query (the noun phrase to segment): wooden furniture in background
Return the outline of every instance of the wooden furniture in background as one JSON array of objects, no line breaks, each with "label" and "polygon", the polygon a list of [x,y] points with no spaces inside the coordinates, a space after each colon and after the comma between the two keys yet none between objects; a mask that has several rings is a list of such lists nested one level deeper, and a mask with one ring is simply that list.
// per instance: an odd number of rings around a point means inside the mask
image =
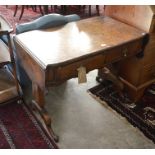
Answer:
[{"label": "wooden furniture in background", "polygon": [[[109,16],[119,21],[135,27],[149,33],[150,38],[149,39],[149,43],[148,43],[144,52],[144,56],[141,58],[135,57],[131,57],[116,64],[115,63],[116,69],[117,70],[119,70],[119,75],[121,80],[124,84],[125,85],[125,89],[128,93],[131,99],[135,102],[136,102],[141,98],[143,94],[145,89],[151,84],[155,82],[155,6],[150,6],[144,5],[140,6],[134,6],[130,5],[132,6],[106,6],[105,13],[105,15]],[[121,30],[124,31],[124,29]]]},{"label": "wooden furniture in background", "polygon": [[[26,7],[28,9],[30,6],[34,12],[35,11],[37,10],[37,5],[30,5],[32,6],[25,5],[21,5],[20,7],[17,5],[15,5],[14,18],[16,15],[19,8],[21,11],[19,18],[20,21],[22,17],[25,9]],[[40,13],[43,15],[44,15],[44,13],[42,9],[42,6],[40,5],[38,5]]]},{"label": "wooden furniture in background", "polygon": [[[92,14],[92,5],[88,5],[89,16],[93,15]],[[95,7],[97,12],[97,15],[100,15],[99,6],[100,5],[96,5]],[[83,5],[84,9],[85,9],[87,5]]]},{"label": "wooden furniture in background", "polygon": [[[147,36],[145,32],[123,23],[108,17],[95,17],[91,18],[69,23],[65,25],[54,28],[43,30],[36,30],[28,32],[23,33],[15,36],[14,40],[17,51],[18,58],[28,75],[32,82],[34,102],[41,114],[46,124],[51,131],[51,120],[49,116],[45,110],[45,88],[51,86],[59,84],[67,80],[78,76],[78,69],[83,66],[87,72],[91,71],[95,69],[101,69],[107,64],[125,59],[128,57],[132,57],[140,53],[143,53],[144,43],[145,37]],[[52,131],[52,135],[53,135],[55,139],[57,138]]]},{"label": "wooden furniture in background", "polygon": [[[88,9],[89,16],[93,15],[92,14],[92,7],[94,6],[90,5],[67,5],[69,6],[65,5],[61,6],[64,8],[62,9],[65,14],[67,13],[71,14],[69,13],[74,13],[72,12],[71,12],[70,8],[72,7],[76,10],[74,11],[78,10],[79,14],[81,12],[85,13],[83,12],[86,12],[86,9]],[[99,5],[95,5],[94,7],[96,7],[94,9],[97,13],[98,17],[100,14]]]},{"label": "wooden furniture in background", "polygon": [[[4,103],[9,102],[13,100],[16,100],[20,98],[20,90],[17,78],[16,69],[13,53],[12,47],[11,45],[10,34],[13,30],[9,23],[2,17],[4,16],[0,16],[0,24],[1,22],[0,29],[0,36],[6,36],[8,40],[8,47],[1,39],[0,42],[0,103]],[[10,65],[11,69],[11,71],[8,66],[6,65]]]},{"label": "wooden furniture in background", "polygon": [[72,13],[80,14],[86,12],[87,8],[88,9],[88,13],[90,17],[92,14],[92,10],[93,10],[94,13],[94,9],[96,11],[97,15],[100,15],[100,10],[99,5],[95,5],[94,7],[96,8],[92,9],[92,8],[94,6],[90,5],[55,5],[47,6],[49,5],[44,5],[44,10],[45,14],[47,14],[51,12],[51,11],[49,11],[49,8],[50,6],[50,10],[55,10],[54,11],[54,12],[58,12],[57,11],[59,7],[59,12],[61,12],[63,14],[74,14]]}]

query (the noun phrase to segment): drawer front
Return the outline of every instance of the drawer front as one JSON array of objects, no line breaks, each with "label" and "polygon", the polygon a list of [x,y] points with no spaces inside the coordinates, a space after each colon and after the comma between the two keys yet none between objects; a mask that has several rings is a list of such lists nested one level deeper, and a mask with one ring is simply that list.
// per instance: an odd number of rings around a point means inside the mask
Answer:
[{"label": "drawer front", "polygon": [[85,60],[78,61],[61,67],[59,67],[56,69],[55,70],[55,81],[60,81],[65,80],[75,77],[79,76],[78,75],[78,68],[82,66],[86,68],[86,72],[88,72],[92,70],[97,69],[104,67],[105,61],[104,63],[105,58],[104,54],[100,54],[100,55],[85,59]]},{"label": "drawer front", "polygon": [[144,68],[142,72],[141,78],[140,82],[141,80],[141,83],[144,83],[150,80],[155,79],[155,65],[153,66],[148,67],[150,68]]},{"label": "drawer front", "polygon": [[113,50],[108,51],[107,55],[106,53],[106,58],[105,62],[108,63],[110,63],[115,62],[128,57],[136,55],[141,49],[142,43],[142,42],[138,40],[139,41],[137,41],[130,43],[127,44],[116,48]]}]

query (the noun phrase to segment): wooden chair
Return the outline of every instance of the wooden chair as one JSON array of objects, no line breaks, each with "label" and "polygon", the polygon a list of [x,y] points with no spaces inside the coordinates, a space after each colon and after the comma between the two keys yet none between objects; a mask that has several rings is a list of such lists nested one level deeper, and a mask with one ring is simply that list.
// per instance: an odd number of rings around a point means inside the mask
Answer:
[{"label": "wooden chair", "polygon": [[20,100],[21,98],[21,92],[20,87],[18,83],[16,71],[15,61],[14,58],[12,46],[10,36],[10,34],[13,30],[9,23],[0,15],[0,37],[6,36],[4,37],[6,37],[8,41],[8,45],[5,44],[1,38],[0,41],[0,104],[2,103],[6,103],[11,101]]},{"label": "wooden chair", "polygon": [[[86,8],[87,6],[88,8],[88,12],[90,17],[92,14],[92,5],[83,5],[79,6],[80,11],[82,8],[83,12]],[[100,14],[100,10],[99,5],[96,5],[95,7],[98,17]]]},{"label": "wooden chair", "polygon": [[[28,10],[29,6],[27,5],[22,5],[21,8],[21,12],[19,18],[20,21],[22,17],[25,9],[26,7]],[[41,5],[38,5],[39,9],[41,14],[44,15],[44,13],[42,9]],[[18,5],[15,6],[14,17],[15,17],[17,13],[18,7]],[[31,5],[32,10],[35,11],[36,11],[37,7],[37,5]]]}]

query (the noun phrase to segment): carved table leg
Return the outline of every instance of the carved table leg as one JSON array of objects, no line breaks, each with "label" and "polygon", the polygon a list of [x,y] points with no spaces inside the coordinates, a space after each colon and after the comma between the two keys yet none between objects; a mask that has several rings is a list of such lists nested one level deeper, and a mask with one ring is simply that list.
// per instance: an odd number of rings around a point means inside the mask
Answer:
[{"label": "carved table leg", "polygon": [[121,81],[117,75],[113,74],[113,72],[107,68],[106,67],[104,68],[99,70],[98,73],[98,77],[97,75],[96,80],[100,83],[104,82],[104,80],[108,80],[112,82],[113,82],[114,85],[121,98],[125,100],[128,99],[129,99],[128,102],[125,102],[125,105],[132,109],[137,107],[138,102],[142,97],[144,93],[144,92],[147,87],[145,87],[134,89],[130,89],[130,87],[129,87],[122,81]]},{"label": "carved table leg", "polygon": [[104,80],[108,80],[112,82],[114,84],[115,88],[117,91],[121,99],[124,101],[125,105],[126,105],[131,108],[135,108],[136,106],[135,102],[130,100],[131,99],[127,100],[127,97],[128,95],[124,93],[124,85],[122,81],[121,81],[117,75],[117,74],[115,75],[112,71],[105,67],[102,69],[98,70],[98,77],[97,75],[96,80],[100,83],[104,81]]},{"label": "carved table leg", "polygon": [[35,107],[35,109],[36,107],[38,111],[44,121],[49,132],[56,142],[58,142],[58,137],[54,132],[52,128],[51,123],[52,122],[50,117],[48,113],[45,109],[44,107],[45,103],[45,93],[44,89],[45,90],[44,88],[40,88],[37,84],[33,83],[32,86],[33,92],[32,90],[33,94],[34,100],[32,101]]},{"label": "carved table leg", "polygon": [[98,70],[98,77],[97,75],[96,79],[99,83],[103,81],[103,79],[105,79],[113,82],[113,83],[116,87],[116,88],[120,94],[121,96],[122,92],[123,88],[124,90],[124,86],[120,79],[109,70],[109,69],[105,67],[102,69]]}]

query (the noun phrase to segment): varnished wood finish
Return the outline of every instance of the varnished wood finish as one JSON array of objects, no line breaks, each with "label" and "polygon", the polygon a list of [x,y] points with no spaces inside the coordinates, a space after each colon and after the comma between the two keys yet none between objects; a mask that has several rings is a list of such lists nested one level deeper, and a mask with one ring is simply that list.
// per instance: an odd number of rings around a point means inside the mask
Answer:
[{"label": "varnished wood finish", "polygon": [[134,6],[130,5],[132,6],[106,6],[106,9],[105,14],[119,21],[126,23],[144,31],[148,32],[150,37],[149,42],[146,47],[144,53],[144,57],[140,59],[136,57],[129,58],[119,63],[120,69],[120,76],[125,85],[128,92],[129,92],[130,96],[135,102],[143,95],[142,90],[144,91],[151,83],[155,82],[155,6],[149,6],[145,5],[139,6]]},{"label": "varnished wood finish", "polygon": [[44,108],[45,100],[44,101],[45,87],[54,85],[58,84],[66,80],[77,76],[78,72],[78,68],[82,66],[86,68],[86,72],[96,69],[103,68],[106,64],[130,57],[134,56],[142,50],[143,39],[146,34],[145,32],[113,19],[108,17],[95,17],[87,19],[75,22],[72,22],[60,27],[44,30],[37,30],[24,33],[15,36],[14,40],[17,51],[18,58],[23,67],[32,81],[33,85],[33,95],[35,100],[40,108]]},{"label": "varnished wood finish", "polygon": [[[46,71],[44,67],[40,66],[35,60],[35,58],[34,58],[30,55],[25,52],[26,49],[25,49],[21,46],[18,44],[16,44],[18,58],[20,60],[18,60],[19,62],[25,70],[28,75],[32,81],[34,81],[35,84],[39,85],[40,88],[44,89],[45,83],[45,71]],[[20,52],[19,54],[18,52],[19,50]]]},{"label": "varnished wood finish", "polygon": [[[19,42],[22,46],[27,48],[27,53],[33,57],[43,68],[47,68],[49,66],[58,66],[63,65],[67,63],[73,62],[83,58],[84,59],[95,55],[99,53],[103,53],[102,51],[108,50],[109,48],[123,44],[137,39],[142,38],[145,33],[133,27],[127,25],[123,23],[108,17],[95,17],[76,22],[72,22],[65,25],[61,27],[44,30],[37,30],[24,33],[20,34],[16,37],[16,42]],[[42,42],[45,40],[46,44]],[[37,46],[36,43],[34,43],[37,42]]]},{"label": "varnished wood finish", "polygon": [[77,77],[78,72],[78,68],[82,66],[86,67],[86,72],[88,72],[97,68],[102,68],[104,65],[105,60],[105,56],[102,54],[100,54],[96,56],[91,57],[93,58],[88,58],[84,60],[83,59],[80,61],[74,62],[66,65],[62,65],[58,67],[57,68],[55,72],[55,75],[57,75],[55,78],[56,81],[67,80],[74,77]]},{"label": "varnished wood finish", "polygon": [[150,30],[151,22],[152,22],[152,18],[154,15],[152,11],[152,7],[145,5],[146,6],[142,5],[120,5],[114,6],[115,5],[111,6],[106,6],[105,9],[105,15],[109,16],[120,21],[124,22],[137,28],[143,30],[147,32]]}]

